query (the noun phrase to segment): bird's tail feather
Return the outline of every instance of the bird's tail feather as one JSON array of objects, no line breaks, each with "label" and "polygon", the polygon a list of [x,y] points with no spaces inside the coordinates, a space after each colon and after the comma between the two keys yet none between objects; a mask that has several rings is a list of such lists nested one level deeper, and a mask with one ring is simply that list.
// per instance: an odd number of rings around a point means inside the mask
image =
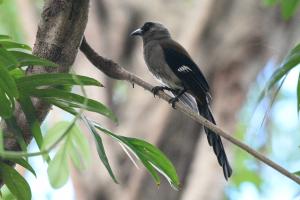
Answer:
[{"label": "bird's tail feather", "polygon": [[[209,129],[205,127],[204,128],[205,132],[207,135],[207,137],[209,145],[213,147],[214,152],[217,157],[220,166],[222,166],[224,175],[226,180],[231,176],[232,172],[232,170],[228,161],[222,142],[220,136],[215,133]],[[208,105],[202,105],[198,102],[197,102],[199,113],[208,120],[214,124],[216,124],[212,114]]]},{"label": "bird's tail feather", "polygon": [[[197,113],[199,112],[198,109],[197,103],[195,98],[191,95],[189,93],[186,93],[182,94],[179,98],[179,100],[184,104],[190,108],[195,112]],[[176,96],[178,95],[179,94],[174,91],[172,91],[172,93],[175,97]]]}]

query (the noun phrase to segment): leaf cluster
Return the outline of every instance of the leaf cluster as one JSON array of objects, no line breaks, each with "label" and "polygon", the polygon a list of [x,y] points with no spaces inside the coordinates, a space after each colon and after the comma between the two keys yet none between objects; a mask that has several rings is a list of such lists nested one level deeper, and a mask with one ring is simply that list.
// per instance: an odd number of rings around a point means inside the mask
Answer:
[{"label": "leaf cluster", "polygon": [[[102,133],[112,138],[122,144],[136,156],[146,168],[152,176],[157,184],[160,185],[160,178],[157,172],[163,174],[174,188],[179,188],[179,181],[174,167],[167,157],[159,150],[154,146],[147,142],[136,138],[129,138],[115,134],[99,125],[99,124],[88,119],[83,115],[83,111],[89,111],[97,113],[106,117],[117,123],[117,118],[111,110],[100,102],[86,97],[83,86],[91,86],[102,87],[103,85],[98,81],[92,78],[73,74],[63,73],[40,74],[26,75],[26,70],[28,66],[57,67],[54,62],[32,55],[30,46],[12,41],[7,35],[0,35],[0,117],[5,121],[9,131],[14,135],[21,149],[21,152],[11,152],[4,150],[3,143],[3,130],[1,130],[0,153],[1,158],[0,165],[0,177],[4,182],[8,190],[18,199],[31,199],[31,194],[30,187],[26,180],[12,167],[7,163],[12,162],[17,163],[30,171],[36,176],[35,172],[26,159],[31,156],[43,156],[43,159],[48,162],[48,175],[50,183],[54,188],[58,188],[62,186],[67,182],[69,175],[69,166],[71,162],[78,170],[85,169],[90,162],[90,151],[88,142],[78,125],[75,124],[80,120],[84,122],[89,129],[94,139],[100,159],[108,171],[113,180],[117,183],[117,180],[109,163],[101,137],[99,133]],[[50,105],[58,107],[74,116],[73,122],[60,122],[50,129],[44,137],[41,128],[41,124],[37,117],[37,113],[32,100],[33,97],[42,100]],[[14,112],[18,103],[25,114],[28,125],[35,140],[40,150],[39,152],[28,152],[22,129],[18,126]],[[75,85],[81,88],[83,95],[75,93],[71,90]],[[56,153],[51,160],[49,152],[54,149]]]}]

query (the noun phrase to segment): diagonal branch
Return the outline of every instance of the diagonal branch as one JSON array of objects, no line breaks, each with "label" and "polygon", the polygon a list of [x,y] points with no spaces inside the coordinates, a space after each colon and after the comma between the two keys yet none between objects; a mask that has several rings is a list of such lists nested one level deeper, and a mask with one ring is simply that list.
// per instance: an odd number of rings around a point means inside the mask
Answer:
[{"label": "diagonal branch", "polygon": [[[229,134],[225,132],[217,126],[213,124],[197,113],[193,112],[191,109],[180,102],[176,102],[176,110],[177,110],[183,113],[200,124],[208,128],[217,134],[221,136],[242,149],[250,154],[262,162],[299,184],[300,184],[300,178],[295,175],[296,174],[291,173],[281,166],[271,160],[264,155],[242,142],[233,137]],[[87,42],[85,38],[83,38],[80,49],[95,67],[111,78],[120,80],[124,80],[134,84],[138,85],[146,90],[150,92],[153,86],[125,69],[113,61],[105,58],[101,56],[94,51]],[[172,97],[161,91],[157,95],[162,99],[168,102]]]}]

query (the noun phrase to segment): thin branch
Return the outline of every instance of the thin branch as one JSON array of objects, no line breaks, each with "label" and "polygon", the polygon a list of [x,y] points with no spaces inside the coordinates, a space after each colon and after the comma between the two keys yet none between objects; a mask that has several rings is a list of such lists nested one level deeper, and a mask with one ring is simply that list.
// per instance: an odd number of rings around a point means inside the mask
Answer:
[{"label": "thin branch", "polygon": [[[246,144],[238,140],[215,125],[213,124],[197,113],[193,112],[191,109],[179,101],[176,105],[176,110],[177,110],[183,113],[200,124],[208,128],[217,134],[221,136],[242,149],[250,154],[262,162],[299,184],[300,184],[300,178],[294,174],[288,171],[259,152],[258,152]],[[80,49],[95,67],[111,78],[121,80],[125,80],[133,84],[139,85],[141,87],[150,92],[153,86],[125,69],[113,61],[105,58],[101,56],[92,49],[87,42],[85,38],[83,38]],[[164,100],[168,102],[172,97],[161,91],[156,95]]]}]

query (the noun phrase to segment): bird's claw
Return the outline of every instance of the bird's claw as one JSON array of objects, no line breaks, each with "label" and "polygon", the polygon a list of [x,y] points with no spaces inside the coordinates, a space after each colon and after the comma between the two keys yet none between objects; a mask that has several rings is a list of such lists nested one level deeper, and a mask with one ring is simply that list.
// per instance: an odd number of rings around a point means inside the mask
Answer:
[{"label": "bird's claw", "polygon": [[170,90],[170,88],[163,86],[156,86],[152,88],[151,91],[154,95],[154,98],[158,93],[159,91]]},{"label": "bird's claw", "polygon": [[173,106],[171,107],[175,109],[175,107],[176,103],[180,100],[176,97],[173,97],[175,98],[171,98],[168,102]]}]

